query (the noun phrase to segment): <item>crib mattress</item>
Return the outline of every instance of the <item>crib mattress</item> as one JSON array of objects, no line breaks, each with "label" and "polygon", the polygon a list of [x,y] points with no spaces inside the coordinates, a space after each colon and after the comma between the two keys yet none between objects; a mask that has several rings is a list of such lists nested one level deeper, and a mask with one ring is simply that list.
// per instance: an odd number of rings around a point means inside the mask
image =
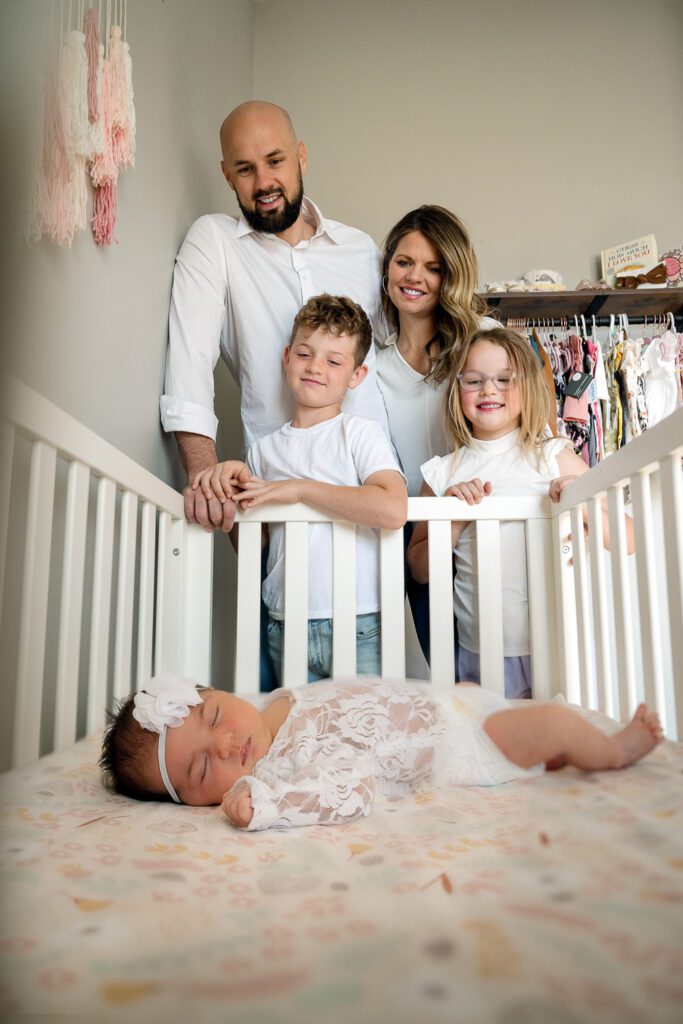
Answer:
[{"label": "crib mattress", "polygon": [[96,767],[98,736],[2,778],[2,1020],[60,1021],[235,1021],[245,1024],[412,1022],[543,1024],[680,1022],[683,992],[683,747],[667,742],[642,763],[624,771],[589,775],[570,769],[495,789],[443,789],[394,801],[380,799],[371,817],[345,826],[241,834],[231,829],[219,810],[138,803],[103,792]]}]

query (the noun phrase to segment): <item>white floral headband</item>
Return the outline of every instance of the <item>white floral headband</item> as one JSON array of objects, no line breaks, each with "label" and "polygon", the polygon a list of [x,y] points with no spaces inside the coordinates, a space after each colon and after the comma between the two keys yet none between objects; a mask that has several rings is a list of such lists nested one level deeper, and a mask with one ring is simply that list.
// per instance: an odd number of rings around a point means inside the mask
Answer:
[{"label": "white floral headband", "polygon": [[165,759],[165,750],[167,729],[181,726],[185,718],[189,715],[190,707],[202,703],[202,698],[196,689],[197,684],[184,677],[166,674],[154,677],[146,685],[145,689],[135,693],[133,716],[143,728],[159,734],[158,753],[158,764],[165,787],[174,802],[181,803],[168,775]]}]

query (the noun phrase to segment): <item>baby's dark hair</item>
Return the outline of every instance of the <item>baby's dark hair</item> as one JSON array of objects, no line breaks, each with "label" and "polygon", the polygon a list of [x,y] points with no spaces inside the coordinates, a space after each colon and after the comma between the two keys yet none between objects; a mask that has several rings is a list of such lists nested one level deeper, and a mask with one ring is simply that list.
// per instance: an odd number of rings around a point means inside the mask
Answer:
[{"label": "baby's dark hair", "polygon": [[170,800],[170,796],[163,787],[157,791],[150,788],[149,784],[144,782],[144,767],[154,755],[159,738],[157,733],[143,728],[133,717],[134,695],[120,701],[114,712],[107,712],[107,721],[99,763],[103,783],[109,791],[140,800]]}]

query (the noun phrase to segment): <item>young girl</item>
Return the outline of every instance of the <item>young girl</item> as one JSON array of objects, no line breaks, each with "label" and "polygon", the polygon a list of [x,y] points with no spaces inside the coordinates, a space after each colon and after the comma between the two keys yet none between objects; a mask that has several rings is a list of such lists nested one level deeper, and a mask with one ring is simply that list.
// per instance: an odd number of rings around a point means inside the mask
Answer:
[{"label": "young girl", "polygon": [[[450,368],[467,340],[475,331],[500,326],[496,320],[486,316],[486,303],[476,292],[478,273],[477,257],[464,224],[450,211],[437,205],[424,205],[407,213],[390,231],[384,244],[382,272],[382,306],[392,333],[376,354],[377,377],[386,407],[391,437],[408,482],[408,495],[418,496],[422,482],[420,467],[430,457],[446,454],[450,449],[442,418]],[[418,637],[425,656],[429,659],[428,589],[409,578],[407,589]]]},{"label": "young girl", "polygon": [[465,683],[443,692],[426,683],[375,679],[327,681],[316,686],[274,691],[260,709],[232,694],[211,689],[198,690],[194,682],[176,676],[159,676],[123,704],[106,731],[101,762],[107,785],[116,792],[141,799],[172,800],[193,805],[220,805],[233,825],[251,830],[302,825],[343,823],[369,814],[376,792],[394,795],[442,783],[489,786],[531,777],[567,763],[588,771],[623,767],[646,755],[662,738],[658,717],[641,704],[630,724],[610,738],[569,708],[558,704],[535,704],[513,709],[502,696]]},{"label": "young girl", "polygon": [[[454,363],[449,381],[447,423],[453,453],[431,459],[421,467],[424,480],[421,495],[452,495],[473,505],[491,493],[501,496],[548,495],[557,502],[566,484],[589,469],[572,450],[569,440],[549,436],[550,397],[537,358],[528,343],[515,332],[500,328],[474,334]],[[524,523],[502,522],[501,531],[502,587],[506,697],[531,697],[531,675]],[[459,640],[458,666],[459,678],[480,682],[479,664],[480,636],[477,618],[476,541],[475,523],[453,522],[452,535],[455,557],[454,608]],[[408,565],[414,577],[422,583],[428,579],[427,523],[417,525],[408,548]],[[629,552],[633,546],[632,523],[626,518]],[[609,540],[606,510],[603,525],[606,546]]]}]

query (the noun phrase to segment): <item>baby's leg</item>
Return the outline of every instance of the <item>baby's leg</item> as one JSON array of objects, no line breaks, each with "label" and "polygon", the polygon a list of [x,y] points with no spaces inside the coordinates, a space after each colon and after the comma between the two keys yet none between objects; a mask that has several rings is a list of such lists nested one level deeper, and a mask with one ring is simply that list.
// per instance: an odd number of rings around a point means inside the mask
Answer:
[{"label": "baby's leg", "polygon": [[486,733],[510,761],[525,768],[541,763],[568,763],[584,770],[599,770],[623,767],[640,759],[652,750],[663,737],[658,716],[643,704],[639,706],[631,722],[614,736],[607,736],[571,709],[554,704],[541,704],[533,706],[496,712],[487,718],[483,726]]}]

